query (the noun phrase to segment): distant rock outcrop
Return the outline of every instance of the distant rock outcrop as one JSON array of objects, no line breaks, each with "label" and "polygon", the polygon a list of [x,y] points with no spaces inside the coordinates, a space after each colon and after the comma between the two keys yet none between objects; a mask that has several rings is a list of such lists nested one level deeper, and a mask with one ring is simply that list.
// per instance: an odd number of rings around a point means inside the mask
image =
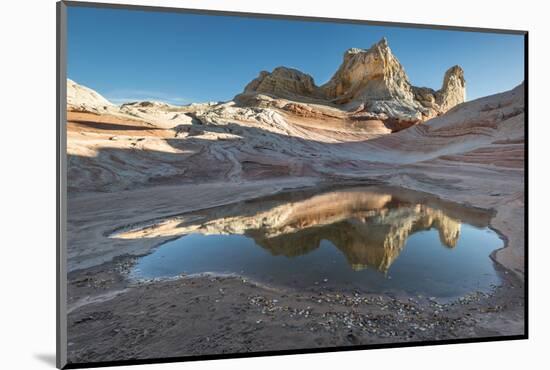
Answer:
[{"label": "distant rock outcrop", "polygon": [[147,101],[136,101],[132,102],[124,103],[119,106],[122,108],[128,107],[141,108],[150,108],[165,109],[171,107],[172,105],[163,102],[157,101],[149,101],[145,100]]},{"label": "distant rock outcrop", "polygon": [[442,88],[437,91],[424,87],[413,87],[413,91],[415,95],[415,99],[419,101],[423,106],[434,110],[438,113],[443,113],[455,106],[465,101],[466,96],[465,85],[464,72],[461,67],[457,65],[452,67],[445,72]]},{"label": "distant rock outcrop", "polygon": [[466,95],[464,73],[463,69],[460,66],[456,65],[447,70],[444,77],[443,86],[436,94],[436,102],[439,106],[441,111],[445,111],[465,101]]},{"label": "distant rock outcrop", "polygon": [[311,76],[294,69],[279,67],[270,72],[262,71],[259,76],[247,85],[243,93],[235,98],[237,102],[254,102],[249,96],[261,94],[277,98],[335,105],[359,115],[368,113],[368,119],[390,120],[414,124],[441,114],[465,101],[465,85],[464,72],[460,66],[451,67],[445,74],[442,88],[436,91],[430,88],[413,86],[400,62],[392,53],[385,38],[367,50],[355,48],[349,49],[344,53],[343,62],[329,81],[318,87]]},{"label": "distant rock outcrop", "polygon": [[67,78],[67,106],[69,110],[76,111],[91,111],[93,112],[102,111],[114,106],[112,103],[95,91],[79,84]]},{"label": "distant rock outcrop", "polygon": [[354,101],[394,100],[414,104],[414,96],[411,89],[411,85],[403,68],[388,46],[386,39],[382,40],[367,50],[353,48],[346,51],[341,65],[334,75],[321,89],[327,98],[339,104],[344,104]]},{"label": "distant rock outcrop", "polygon": [[315,84],[313,78],[309,75],[294,69],[283,67],[277,67],[270,73],[266,71],[262,71],[258,77],[250,82],[245,88],[245,93],[265,93],[270,95],[274,95],[278,97],[291,99],[298,96],[309,97],[319,97],[318,88]]}]

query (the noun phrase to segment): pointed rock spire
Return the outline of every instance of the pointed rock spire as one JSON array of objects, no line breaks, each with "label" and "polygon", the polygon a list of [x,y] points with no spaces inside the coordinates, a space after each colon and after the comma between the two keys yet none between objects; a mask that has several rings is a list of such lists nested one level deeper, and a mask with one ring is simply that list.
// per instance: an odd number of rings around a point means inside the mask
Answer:
[{"label": "pointed rock spire", "polygon": [[442,88],[436,93],[436,103],[439,105],[440,109],[446,111],[455,106],[465,101],[466,97],[466,84],[463,70],[460,66],[456,65],[447,70],[444,76]]},{"label": "pointed rock spire", "polygon": [[465,87],[464,72],[460,66],[451,67],[445,74],[442,88],[438,91],[428,88],[412,86],[404,68],[393,54],[388,44],[388,40],[384,37],[368,49],[352,48],[345,51],[341,65],[329,81],[321,86],[316,86],[311,76],[291,68],[279,67],[270,72],[261,72],[259,76],[247,85],[242,95],[263,94],[278,98],[301,100],[299,98],[315,99],[319,103],[337,104],[350,111],[363,107],[365,111],[378,115],[384,115],[389,119],[414,123],[426,120],[444,112],[465,100]]}]

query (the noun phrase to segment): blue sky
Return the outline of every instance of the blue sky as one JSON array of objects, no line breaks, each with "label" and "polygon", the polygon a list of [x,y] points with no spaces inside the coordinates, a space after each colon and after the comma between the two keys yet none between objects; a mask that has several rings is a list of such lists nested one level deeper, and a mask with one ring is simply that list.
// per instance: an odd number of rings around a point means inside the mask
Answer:
[{"label": "blue sky", "polygon": [[317,85],[326,82],[340,65],[344,51],[350,47],[368,48],[383,37],[387,38],[390,47],[405,69],[413,85],[440,89],[445,70],[458,63],[465,69],[468,100],[511,89],[522,82],[524,75],[523,36],[409,28],[250,18],[78,7],[68,7],[68,77],[97,91],[115,103],[133,100],[160,100],[177,104],[205,101],[224,101],[241,92],[246,84],[262,70],[270,70],[281,65],[298,69],[313,76]]}]

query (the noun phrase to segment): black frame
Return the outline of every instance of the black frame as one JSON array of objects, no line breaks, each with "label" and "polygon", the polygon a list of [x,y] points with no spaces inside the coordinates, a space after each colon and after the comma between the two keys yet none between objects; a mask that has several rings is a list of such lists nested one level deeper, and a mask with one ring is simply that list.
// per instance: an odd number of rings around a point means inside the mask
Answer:
[{"label": "black frame", "polygon": [[[239,358],[349,351],[372,349],[393,348],[488,342],[528,339],[529,326],[528,271],[528,121],[528,61],[528,30],[496,29],[410,23],[377,21],[259,13],[151,6],[74,1],[63,1],[56,2],[56,49],[57,53],[56,74],[56,118],[57,122],[56,161],[56,237],[57,246],[56,253],[56,366],[60,369],[91,368],[100,367],[197,361]],[[66,357],[67,341],[66,334],[67,330],[66,322],[67,316],[65,304],[67,295],[66,285],[66,151],[66,64],[67,7],[80,7],[101,8],[223,16],[246,17],[272,19],[385,26],[488,33],[524,35],[524,88],[525,116],[524,133],[525,137],[524,150],[524,231],[524,334],[492,337],[393,343],[288,350],[264,351],[241,353],[186,356],[159,358],[67,364]]]}]

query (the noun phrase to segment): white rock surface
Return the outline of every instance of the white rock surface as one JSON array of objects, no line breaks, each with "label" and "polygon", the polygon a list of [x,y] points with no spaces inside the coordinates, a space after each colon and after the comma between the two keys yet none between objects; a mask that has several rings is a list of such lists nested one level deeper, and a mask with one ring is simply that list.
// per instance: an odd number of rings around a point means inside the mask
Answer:
[{"label": "white rock surface", "polygon": [[67,105],[69,109],[79,111],[102,111],[106,110],[110,107],[114,107],[114,105],[101,95],[95,91],[79,84],[67,78]]}]

